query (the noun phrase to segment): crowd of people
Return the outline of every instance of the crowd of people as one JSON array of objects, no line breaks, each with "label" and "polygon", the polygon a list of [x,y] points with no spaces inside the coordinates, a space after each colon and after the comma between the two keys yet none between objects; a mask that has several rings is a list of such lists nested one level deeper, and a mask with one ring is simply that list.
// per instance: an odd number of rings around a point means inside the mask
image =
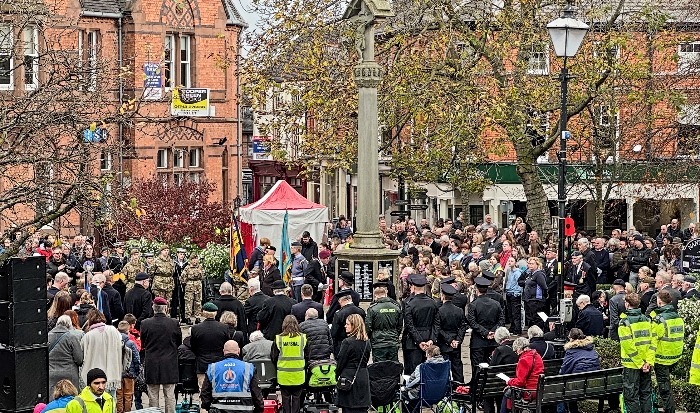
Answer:
[{"label": "crowd of people", "polygon": [[[72,412],[82,408],[65,400],[80,394],[75,403],[104,400],[99,410],[106,412],[108,404],[120,413],[143,407],[142,393],[148,393],[150,406],[156,407],[162,395],[166,413],[175,413],[175,384],[179,381],[178,362],[194,359],[203,409],[234,410],[223,395],[235,388],[247,395],[238,401],[260,413],[263,408],[261,393],[249,362],[270,358],[276,365],[284,413],[297,413],[301,407],[308,363],[335,359],[337,378],[353,379],[351,388],[338,390],[336,404],[349,411],[365,411],[370,407],[367,363],[403,359],[404,373],[411,376],[405,391],[415,391],[421,363],[450,362],[452,380],[465,382],[462,346],[469,330],[470,368],[474,372],[480,364],[518,364],[517,375],[507,385],[531,387],[544,360],[556,357],[551,340],[556,328],[539,314],[555,315],[559,272],[563,273],[567,293],[575,303],[562,374],[598,368],[591,337],[604,336],[620,341],[625,375],[625,405],[633,413],[646,406],[652,370],[659,384],[659,395],[668,411],[674,410],[668,372],[677,359],[677,339],[682,323],[676,312],[678,300],[698,298],[693,276],[682,273],[676,219],[655,238],[644,237],[633,229],[591,239],[580,233],[567,246],[567,262],[558,264],[556,247],[548,236],[543,240],[518,217],[508,228],[499,228],[488,214],[480,225],[468,225],[459,219],[439,221],[433,226],[409,219],[394,222],[378,221],[387,247],[402,251],[396,275],[382,270],[372,287],[374,299],[366,310],[360,307],[360,295],[353,290],[354,275],[346,271],[335,274],[335,251],[352,243],[352,229],[346,219],[329,232],[328,242],[316,243],[307,232],[290,245],[293,257],[289,285],[279,272],[277,250],[263,237],[248,260],[249,274],[245,295],[235,294],[236,287],[227,281],[220,285],[220,298],[202,305],[202,268],[196,255],[179,248],[174,258],[165,244],[154,255],[133,249],[126,256],[124,244],[102,249],[98,257],[89,238],[77,235],[71,244],[67,239],[43,238],[28,243],[27,254],[40,254],[47,258],[50,390],[56,399],[42,410],[49,411],[59,403]],[[509,408],[506,398],[485,403],[485,411]],[[330,285],[338,286],[328,307],[322,304]],[[612,297],[598,285],[612,282]],[[560,412],[577,410],[575,404],[559,406]],[[181,326],[193,325],[184,342]],[[647,341],[639,339],[641,330],[648,329]]]}]

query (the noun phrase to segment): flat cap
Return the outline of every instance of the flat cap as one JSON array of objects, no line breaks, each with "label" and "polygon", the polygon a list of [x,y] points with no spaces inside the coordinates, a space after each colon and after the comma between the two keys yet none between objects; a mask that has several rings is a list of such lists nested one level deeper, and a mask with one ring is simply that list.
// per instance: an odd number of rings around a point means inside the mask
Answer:
[{"label": "flat cap", "polygon": [[458,292],[457,291],[454,287],[449,284],[442,284],[441,286],[441,290],[443,294],[451,296],[456,294]]},{"label": "flat cap", "polygon": [[690,275],[685,275],[684,278],[684,282],[691,283],[696,283],[696,278],[694,276]]}]

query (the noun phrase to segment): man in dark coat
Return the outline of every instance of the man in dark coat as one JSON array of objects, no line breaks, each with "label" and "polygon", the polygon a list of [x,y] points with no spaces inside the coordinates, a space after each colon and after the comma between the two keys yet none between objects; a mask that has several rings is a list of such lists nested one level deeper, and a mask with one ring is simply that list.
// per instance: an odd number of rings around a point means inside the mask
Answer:
[{"label": "man in dark coat", "polygon": [[429,247],[433,254],[438,255],[439,255],[441,249],[441,245],[435,240],[435,236],[432,232],[427,232],[423,237],[425,245]]},{"label": "man in dark coat", "polygon": [[574,251],[571,256],[571,260],[566,269],[566,276],[565,280],[575,285],[574,289],[573,298],[576,299],[580,295],[584,294],[590,296],[596,289],[596,277],[591,266],[586,262],[584,262],[583,255],[580,251]]},{"label": "man in dark coat", "polygon": [[347,338],[347,333],[345,329],[345,324],[348,317],[352,314],[359,314],[364,320],[366,316],[365,312],[362,308],[355,306],[352,302],[352,298],[350,294],[350,290],[345,290],[338,293],[339,297],[339,304],[341,305],[341,309],[335,313],[331,329],[331,336],[333,340],[333,351],[336,359],[338,356],[342,342]]},{"label": "man in dark coat", "polygon": [[582,295],[577,298],[576,304],[580,310],[577,318],[574,327],[581,329],[586,336],[602,336],[605,325],[604,323],[603,314],[591,305],[590,297],[586,295]]},{"label": "man in dark coat", "polygon": [[137,319],[135,328],[140,331],[140,327],[142,322],[153,315],[152,307],[153,305],[153,299],[151,294],[148,289],[150,283],[148,275],[144,272],[136,274],[134,287],[125,294],[124,304],[125,312],[134,315]]},{"label": "man in dark coat", "polygon": [[307,261],[311,262],[311,260],[319,256],[319,251],[317,243],[312,239],[310,234],[308,231],[304,231],[301,238],[301,244],[302,248],[301,253],[305,257]]},{"label": "man in dark coat", "polygon": [[204,379],[208,365],[220,361],[223,357],[223,352],[224,344],[230,339],[227,325],[215,320],[218,308],[213,303],[209,302],[202,307],[202,314],[205,320],[191,328],[191,339],[190,344],[192,351],[196,357],[196,371],[200,388]]},{"label": "man in dark coat", "polygon": [[652,297],[646,311],[645,315],[649,317],[652,311],[659,307],[657,301],[658,292],[662,290],[668,290],[673,300],[672,303],[673,307],[677,310],[678,306],[678,302],[681,298],[681,295],[679,291],[672,287],[671,282],[672,278],[671,274],[664,271],[660,271],[656,274],[655,281],[656,293]]},{"label": "man in dark coat", "polygon": [[403,308],[404,322],[404,331],[402,339],[402,344],[404,351],[404,374],[412,374],[417,366],[425,360],[425,349],[429,346],[437,343],[438,315],[438,305],[431,297],[427,296],[425,292],[427,281],[425,276],[418,274],[411,274],[408,280],[412,287],[413,296],[408,300],[404,300]]},{"label": "man in dark coat", "polygon": [[[612,289],[613,287],[614,295],[608,300],[609,316],[609,338],[614,340],[619,341],[618,329],[620,322],[620,316],[626,311],[625,304],[625,282],[621,279],[616,279],[613,284]],[[585,331],[583,332],[587,335],[591,335]]]},{"label": "man in dark coat", "polygon": [[[348,271],[342,271],[338,278],[338,292],[348,289],[350,292],[354,305],[359,307],[360,299],[359,294],[352,289],[354,282],[354,275]],[[326,321],[331,324],[336,311],[340,310],[340,306],[338,302],[338,294],[336,293],[331,300],[330,304],[326,313]]]},{"label": "man in dark coat", "polygon": [[327,287],[328,270],[328,266],[330,259],[332,253],[328,250],[324,250],[319,253],[318,258],[315,258],[309,261],[309,265],[304,269],[305,283],[310,285],[313,289],[312,299],[316,302],[321,303],[324,294]]},{"label": "man in dark coat", "polygon": [[456,306],[452,302],[452,298],[457,292],[455,288],[448,284],[441,284],[441,294],[442,304],[438,311],[437,345],[439,346],[442,355],[451,362],[452,379],[460,383],[464,383],[463,365],[461,355],[461,347],[467,328],[466,318],[464,311]]},{"label": "man in dark coat", "polygon": [[113,287],[112,282],[112,274],[106,273],[105,283],[103,287],[103,291],[107,294],[108,298],[111,316],[113,320],[121,321],[125,313],[122,304],[122,297],[118,291]]},{"label": "man in dark coat", "polygon": [[323,320],[323,306],[317,302],[312,299],[313,291],[312,287],[308,284],[303,284],[301,290],[302,301],[293,305],[291,314],[295,316],[298,322],[300,323],[304,321],[306,317],[306,312],[309,308],[313,308],[317,310],[318,316]]},{"label": "man in dark coat", "polygon": [[286,295],[286,286],[284,281],[278,280],[273,283],[272,288],[275,295],[267,299],[263,304],[258,316],[258,321],[265,337],[269,340],[274,340],[276,335],[282,333],[282,323],[285,317],[291,314],[291,309],[295,301]]},{"label": "man in dark coat", "polygon": [[[496,301],[486,297],[487,290],[491,282],[482,277],[478,277],[474,280],[477,287],[477,298],[469,304],[468,308],[467,323],[472,330],[470,342],[470,360],[472,366],[478,366],[480,363],[487,362],[490,355],[497,345],[494,336],[495,332],[498,327],[504,326],[505,322],[505,318],[504,311]],[[477,376],[472,375],[472,381]]]},{"label": "man in dark coat", "polygon": [[328,325],[322,317],[319,317],[317,310],[313,308],[309,308],[305,314],[305,321],[299,324],[299,328],[302,333],[306,334],[309,357],[308,360],[322,360],[329,359],[332,352],[332,340],[330,331]]},{"label": "man in dark coat", "polygon": [[253,278],[248,281],[248,290],[249,296],[244,305],[244,309],[247,321],[247,330],[249,334],[258,329],[258,315],[264,303],[269,297],[261,291],[259,278]]},{"label": "man in dark coat", "polygon": [[598,275],[598,269],[595,255],[592,249],[590,241],[586,238],[580,238],[578,241],[578,247],[583,257],[583,261],[588,264],[591,268],[591,272],[597,281]]},{"label": "man in dark coat", "polygon": [[225,282],[221,284],[219,289],[220,297],[214,301],[214,305],[218,308],[215,319],[219,322],[222,312],[229,311],[235,314],[237,318],[237,324],[236,329],[242,332],[247,342],[247,338],[249,333],[247,320],[244,306],[237,298],[233,296],[233,289],[231,283]]},{"label": "man in dark coat", "polygon": [[140,331],[142,348],[145,353],[145,380],[148,386],[149,402],[150,407],[157,407],[161,392],[161,385],[165,396],[165,413],[175,413],[175,398],[174,389],[179,380],[178,355],[178,348],[182,342],[182,332],[178,321],[167,316],[168,304],[166,300],[158,296],[154,301],[153,308],[154,316],[142,322]]},{"label": "man in dark coat", "polygon": [[695,298],[696,300],[700,300],[700,293],[695,288],[696,278],[691,275],[685,275],[684,278],[683,288],[685,292],[684,299],[691,299]]},{"label": "man in dark coat", "polygon": [[95,274],[92,279],[92,284],[90,287],[90,291],[96,308],[104,314],[106,320],[106,324],[111,325],[113,317],[112,316],[109,296],[104,289],[106,277],[101,273],[99,274]]}]

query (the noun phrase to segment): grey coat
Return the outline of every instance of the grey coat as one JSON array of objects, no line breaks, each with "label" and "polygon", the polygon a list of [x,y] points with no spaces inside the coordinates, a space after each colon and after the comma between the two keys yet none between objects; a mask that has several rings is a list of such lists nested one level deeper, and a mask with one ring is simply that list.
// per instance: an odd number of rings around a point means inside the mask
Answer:
[{"label": "grey coat", "polygon": [[62,379],[68,379],[77,388],[81,388],[80,381],[79,369],[83,362],[84,354],[80,343],[81,339],[81,335],[79,331],[75,330],[70,330],[63,326],[57,326],[48,333],[48,343],[51,350],[49,353],[49,390],[48,394],[52,394],[55,384]]},{"label": "grey coat", "polygon": [[609,334],[609,338],[614,340],[619,341],[618,328],[620,320],[620,316],[625,310],[625,294],[624,290],[611,297],[609,301],[609,319],[610,323]]},{"label": "grey coat", "polygon": [[254,360],[270,360],[271,356],[270,355],[273,342],[264,338],[259,339],[244,346],[242,350],[243,358],[242,356],[243,361],[250,362]]}]

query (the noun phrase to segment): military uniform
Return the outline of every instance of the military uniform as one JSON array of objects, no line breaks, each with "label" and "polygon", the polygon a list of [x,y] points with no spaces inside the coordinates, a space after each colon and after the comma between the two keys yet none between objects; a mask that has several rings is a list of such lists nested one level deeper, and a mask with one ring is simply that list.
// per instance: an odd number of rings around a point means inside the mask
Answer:
[{"label": "military uniform", "polygon": [[174,288],[174,281],[173,277],[174,271],[174,261],[168,257],[164,259],[159,256],[155,257],[152,265],[148,269],[148,273],[152,280],[152,291],[155,296],[164,298],[169,303],[172,297],[172,292]]},{"label": "military uniform", "polygon": [[386,361],[398,361],[398,354],[399,340],[403,324],[403,319],[400,307],[395,301],[388,297],[381,297],[373,302],[368,308],[365,321],[368,334],[371,340],[372,354],[373,362]]},{"label": "military uniform", "polygon": [[621,351],[621,363],[623,367],[623,391],[625,407],[628,413],[646,413],[652,410],[651,397],[652,393],[651,372],[644,372],[642,369],[645,362],[653,366],[655,359],[654,349],[651,345],[651,324],[648,318],[642,314],[639,308],[628,310],[620,316],[620,323],[618,329]]},{"label": "military uniform", "polygon": [[[458,307],[451,301],[445,301],[440,307],[438,311],[438,316],[437,343],[444,358],[449,359],[451,366],[452,376],[453,380],[460,383],[464,383],[464,376],[462,359],[461,354],[461,347],[467,328],[467,324],[464,311]],[[456,341],[459,343],[455,349],[451,345],[452,341]],[[451,290],[456,292],[450,285]],[[447,287],[443,286],[443,291]]]},{"label": "military uniform", "polygon": [[190,320],[193,315],[197,318],[201,317],[202,305],[202,280],[204,275],[204,271],[200,264],[196,266],[189,264],[183,271],[181,280],[185,287],[184,299],[185,305],[185,319]]},{"label": "military uniform", "polygon": [[133,288],[135,284],[135,277],[138,273],[146,271],[145,267],[140,260],[130,260],[122,269],[122,273],[125,278],[127,291]]},{"label": "military uniform", "polygon": [[404,306],[404,330],[402,342],[405,356],[404,363],[404,370],[405,374],[412,374],[417,366],[425,360],[425,352],[419,348],[419,343],[432,340],[435,344],[437,340],[437,330],[435,322],[438,312],[438,305],[432,298],[423,293],[419,293],[414,295]]},{"label": "military uniform", "polygon": [[467,323],[472,330],[470,342],[470,359],[472,371],[476,371],[477,366],[483,362],[488,362],[489,357],[492,352],[498,345],[493,338],[488,338],[489,334],[505,324],[505,319],[504,312],[499,303],[483,294],[479,296],[469,304],[468,308]]},{"label": "military uniform", "polygon": [[673,367],[679,360],[683,352],[684,340],[684,322],[676,312],[672,305],[668,304],[656,309],[652,315],[652,343],[651,348],[655,354],[655,359],[654,370],[658,384],[659,394],[662,404],[664,413],[675,413],[675,403],[671,389],[670,376],[670,372]]}]

